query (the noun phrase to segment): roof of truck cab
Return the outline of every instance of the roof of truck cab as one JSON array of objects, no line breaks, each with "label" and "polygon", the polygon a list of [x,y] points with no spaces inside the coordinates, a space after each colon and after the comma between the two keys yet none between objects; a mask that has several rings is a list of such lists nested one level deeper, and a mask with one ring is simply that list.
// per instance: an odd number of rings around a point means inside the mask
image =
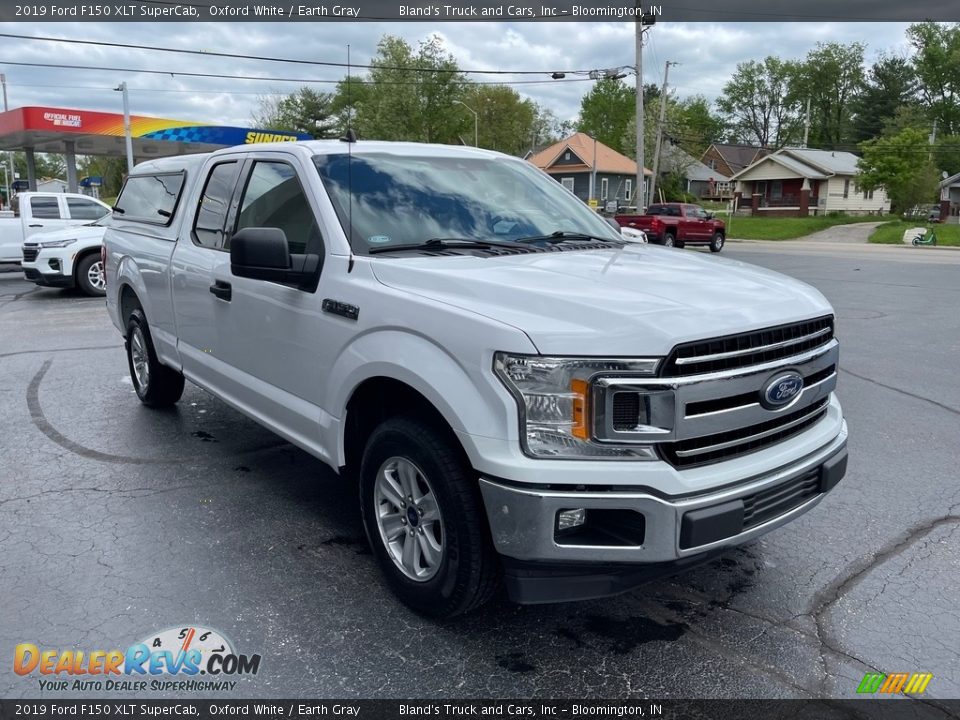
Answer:
[{"label": "roof of truck cab", "polygon": [[135,166],[131,175],[138,175],[184,171],[189,171],[198,168],[211,155],[208,153],[202,153],[158,158],[139,163]]},{"label": "roof of truck cab", "polygon": [[395,154],[399,156],[468,157],[479,157],[518,160],[520,159],[494,151],[459,145],[447,145],[426,143],[361,140],[351,143],[334,139],[291,142],[259,143],[217,150],[211,154],[215,156],[231,154],[270,151],[290,151],[312,155],[343,154],[350,152],[357,155],[375,153]]}]

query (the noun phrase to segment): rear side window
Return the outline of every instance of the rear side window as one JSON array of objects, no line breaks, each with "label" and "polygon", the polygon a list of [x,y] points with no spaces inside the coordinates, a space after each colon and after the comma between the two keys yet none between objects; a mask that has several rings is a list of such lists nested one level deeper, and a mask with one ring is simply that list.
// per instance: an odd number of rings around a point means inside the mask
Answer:
[{"label": "rear side window", "polygon": [[222,249],[224,245],[225,228],[230,202],[237,180],[239,163],[234,161],[214,165],[208,177],[200,201],[195,221],[193,238],[195,243],[203,247],[215,249]]},{"label": "rear side window", "polygon": [[61,219],[61,215],[59,207],[58,199],[54,197],[34,197],[30,199],[31,211],[33,217],[39,219]]},{"label": "rear side window", "polygon": [[322,238],[314,215],[294,169],[286,163],[270,161],[258,161],[253,165],[241,203],[236,230],[251,227],[262,227],[279,228],[285,232],[291,254],[302,254],[307,252],[321,254]]},{"label": "rear side window", "polygon": [[178,203],[184,182],[184,172],[147,175],[130,176],[125,183],[115,206],[117,214],[121,219],[169,226]]},{"label": "rear side window", "polygon": [[95,220],[100,219],[110,211],[101,205],[92,201],[79,198],[67,198],[68,208],[72,219]]}]

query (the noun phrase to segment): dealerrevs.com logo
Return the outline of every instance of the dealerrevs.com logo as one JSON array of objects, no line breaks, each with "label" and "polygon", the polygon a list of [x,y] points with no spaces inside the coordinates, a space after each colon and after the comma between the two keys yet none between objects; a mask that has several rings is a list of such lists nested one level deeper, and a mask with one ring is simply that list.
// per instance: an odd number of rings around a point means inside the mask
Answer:
[{"label": "dealerrevs.com logo", "polygon": [[239,654],[222,634],[214,630],[196,626],[183,626],[154,633],[122,650],[81,650],[42,648],[32,643],[22,643],[15,646],[13,670],[19,676],[37,676],[40,691],[72,691],[125,692],[149,690],[190,691],[232,691],[237,684],[236,676],[258,674],[261,660],[261,654]]}]

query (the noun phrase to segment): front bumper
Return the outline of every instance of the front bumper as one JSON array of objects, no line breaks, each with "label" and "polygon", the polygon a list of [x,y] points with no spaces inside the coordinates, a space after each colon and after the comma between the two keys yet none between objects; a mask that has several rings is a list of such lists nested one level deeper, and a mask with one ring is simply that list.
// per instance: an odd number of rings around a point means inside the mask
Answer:
[{"label": "front bumper", "polygon": [[64,288],[70,288],[74,286],[75,281],[72,275],[65,275],[55,272],[49,272],[45,273],[40,271],[34,267],[25,267],[21,265],[26,279],[42,286]]},{"label": "front bumper", "polygon": [[[516,485],[482,476],[480,484],[496,549],[505,559],[508,592],[519,602],[540,602],[601,596],[631,588],[625,576],[635,576],[642,582],[644,570],[661,575],[681,570],[687,565],[729,547],[742,544],[788,522],[814,507],[844,477],[847,459],[845,422],[838,435],[819,450],[780,468],[720,490],[677,497],[660,496],[648,491],[607,490],[560,490]],[[643,518],[632,524],[632,532],[606,543],[602,534],[589,537],[585,543],[557,532],[557,518],[559,511],[584,508],[589,526],[591,510],[603,519],[605,513],[631,511]],[[569,587],[570,577],[587,574],[596,576],[602,567],[605,584],[575,583],[580,590]],[[538,564],[551,568],[548,577],[566,579],[546,583],[556,589],[555,593],[543,587],[544,578],[528,571]],[[559,575],[555,570],[558,565],[566,567]],[[610,583],[611,572],[620,579]],[[525,591],[532,581],[536,586]]]}]

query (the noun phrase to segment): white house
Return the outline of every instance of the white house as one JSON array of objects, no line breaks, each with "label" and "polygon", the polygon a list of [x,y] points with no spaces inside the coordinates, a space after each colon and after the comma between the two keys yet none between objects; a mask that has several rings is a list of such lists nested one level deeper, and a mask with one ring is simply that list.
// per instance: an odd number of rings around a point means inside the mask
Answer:
[{"label": "white house", "polygon": [[783,148],[758,160],[733,176],[740,198],[739,207],[752,209],[753,214],[800,216],[840,212],[857,215],[889,213],[890,201],[884,188],[871,191],[862,190],[857,183],[857,157],[850,152],[794,148]]}]

